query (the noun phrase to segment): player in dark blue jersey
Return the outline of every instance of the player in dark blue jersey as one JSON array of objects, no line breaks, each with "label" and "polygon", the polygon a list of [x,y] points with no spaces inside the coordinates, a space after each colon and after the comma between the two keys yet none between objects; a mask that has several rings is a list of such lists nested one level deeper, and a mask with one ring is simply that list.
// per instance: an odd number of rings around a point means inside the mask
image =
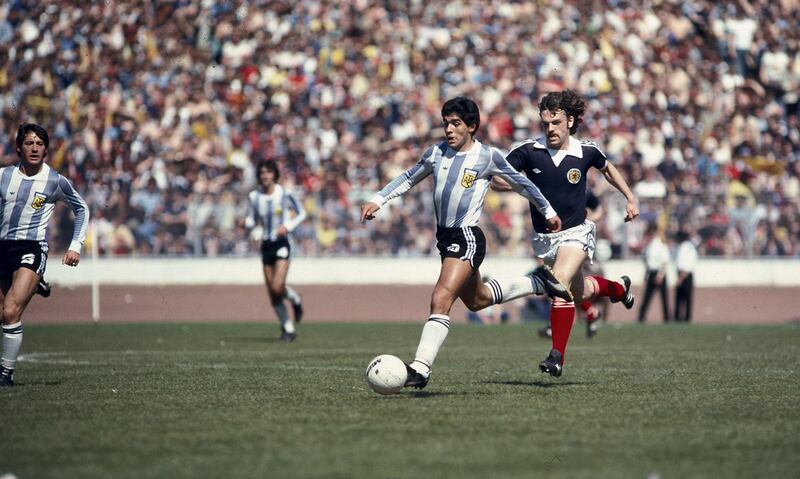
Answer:
[{"label": "player in dark blue jersey", "polygon": [[[585,109],[584,100],[573,90],[550,92],[539,103],[542,130],[546,137],[527,141],[514,146],[507,156],[509,163],[528,177],[541,191],[555,209],[562,221],[562,231],[549,234],[542,214],[531,208],[531,218],[535,232],[532,242],[535,255],[551,266],[559,282],[570,287],[574,301],[567,301],[555,297],[551,306],[552,348],[548,356],[539,366],[541,371],[557,377],[561,375],[565,350],[575,316],[575,303],[600,296],[609,297],[613,303],[622,301],[629,310],[633,305],[633,297],[630,291],[630,279],[624,275],[618,283],[599,276],[583,277],[582,266],[587,259],[591,261],[594,253],[596,229],[594,223],[587,219],[587,172],[591,167],[601,171],[609,183],[622,193],[627,200],[625,221],[630,221],[639,215],[638,202],[623,177],[594,143],[579,140],[572,136],[580,125]],[[495,182],[496,189],[504,189],[502,183]]]}]

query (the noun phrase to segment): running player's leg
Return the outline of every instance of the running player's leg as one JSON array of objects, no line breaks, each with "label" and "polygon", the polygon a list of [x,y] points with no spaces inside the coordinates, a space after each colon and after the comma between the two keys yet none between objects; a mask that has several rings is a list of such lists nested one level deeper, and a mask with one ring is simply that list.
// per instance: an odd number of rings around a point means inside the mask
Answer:
[{"label": "running player's leg", "polygon": [[[560,376],[567,344],[575,317],[575,304],[571,301],[566,301],[561,298],[554,298],[551,307],[550,320],[552,331],[552,349],[547,359],[540,364],[540,370],[555,376]],[[580,247],[568,244],[559,246],[555,262],[552,268],[555,276],[562,284],[570,284],[574,297],[582,297],[583,291],[583,278],[580,273],[580,269],[583,263],[588,257],[586,252]]]},{"label": "running player's leg", "polygon": [[430,315],[424,326],[414,359],[409,366],[427,380],[436,357],[449,332],[450,320],[449,316],[451,308],[455,301],[460,295],[462,288],[470,281],[479,281],[480,275],[478,271],[473,269],[469,261],[451,257],[445,257],[442,262],[440,274],[431,296]]},{"label": "running player's leg", "polygon": [[23,336],[22,315],[36,291],[39,277],[35,271],[25,268],[19,268],[14,272],[11,282],[4,281],[2,285],[3,298],[2,307],[2,355],[0,361],[0,386],[13,386],[13,374],[21,347]]},{"label": "running player's leg", "polygon": [[294,323],[289,317],[284,301],[286,293],[285,286],[285,280],[288,269],[288,260],[274,260],[274,263],[264,265],[263,269],[265,281],[270,299],[272,305],[281,326],[282,333],[280,338],[281,340],[290,341],[296,337],[296,331]]},{"label": "running player's leg", "polygon": [[302,319],[303,315],[302,296],[294,289],[286,284],[286,297],[290,302],[292,306],[294,315],[294,319],[295,323],[299,323]]},{"label": "running player's leg", "polygon": [[505,303],[531,294],[542,295],[546,294],[555,297],[560,297],[565,300],[571,300],[569,289],[557,280],[548,266],[541,266],[527,275],[509,278],[499,278],[490,280],[484,283],[477,282],[470,290],[463,293],[461,298],[467,308],[473,311],[478,311],[490,305]]}]

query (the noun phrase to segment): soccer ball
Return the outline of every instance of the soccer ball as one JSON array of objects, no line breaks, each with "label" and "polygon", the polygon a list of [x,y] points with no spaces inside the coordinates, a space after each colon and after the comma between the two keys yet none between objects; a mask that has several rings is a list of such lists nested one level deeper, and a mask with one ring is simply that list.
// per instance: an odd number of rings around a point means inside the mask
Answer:
[{"label": "soccer ball", "polygon": [[372,390],[380,394],[387,395],[399,392],[403,387],[407,379],[407,372],[405,363],[397,357],[389,354],[382,354],[371,360],[366,370],[366,379],[368,384]]}]

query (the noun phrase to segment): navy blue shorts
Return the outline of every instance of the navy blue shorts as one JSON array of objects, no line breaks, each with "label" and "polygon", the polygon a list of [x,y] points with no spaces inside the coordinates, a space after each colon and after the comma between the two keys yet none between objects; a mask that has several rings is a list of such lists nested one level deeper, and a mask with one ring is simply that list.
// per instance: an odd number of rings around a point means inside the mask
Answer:
[{"label": "navy blue shorts", "polygon": [[447,257],[451,257],[469,261],[473,270],[477,270],[484,260],[486,252],[486,241],[482,230],[478,227],[443,228],[439,227],[436,233],[437,245],[442,261]]},{"label": "navy blue shorts", "polygon": [[261,245],[262,265],[274,265],[279,260],[289,260],[291,251],[290,243],[287,237],[283,237],[273,241],[263,241]]},{"label": "navy blue shorts", "polygon": [[32,270],[40,276],[44,274],[47,259],[48,249],[48,245],[46,241],[27,240],[0,240],[0,279],[11,280],[15,271],[21,268],[26,268]]}]

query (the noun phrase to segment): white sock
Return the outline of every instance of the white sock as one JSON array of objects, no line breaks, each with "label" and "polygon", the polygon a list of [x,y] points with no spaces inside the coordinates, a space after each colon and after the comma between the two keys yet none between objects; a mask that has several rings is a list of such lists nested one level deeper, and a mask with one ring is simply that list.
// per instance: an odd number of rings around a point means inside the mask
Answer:
[{"label": "white sock", "polygon": [[508,302],[512,300],[532,294],[544,294],[544,289],[539,279],[531,275],[527,275],[513,278],[500,280],[494,279],[484,283],[491,289],[493,300],[493,304],[498,304]]},{"label": "white sock", "polygon": [[286,296],[292,303],[296,305],[301,303],[301,296],[292,288],[288,286],[286,286]]},{"label": "white sock", "polygon": [[23,329],[21,321],[10,325],[3,325],[2,328],[3,333],[2,338],[2,357],[0,360],[0,365],[9,369],[14,369],[17,361],[23,338]]},{"label": "white sock", "polygon": [[414,369],[425,377],[428,377],[432,366],[440,348],[445,340],[449,331],[450,320],[448,315],[435,314],[431,314],[424,326],[414,360],[410,365]]},{"label": "white sock", "polygon": [[289,318],[285,304],[282,301],[272,305],[278,317],[279,322],[285,331],[290,334],[295,332],[295,328],[294,321]]}]

